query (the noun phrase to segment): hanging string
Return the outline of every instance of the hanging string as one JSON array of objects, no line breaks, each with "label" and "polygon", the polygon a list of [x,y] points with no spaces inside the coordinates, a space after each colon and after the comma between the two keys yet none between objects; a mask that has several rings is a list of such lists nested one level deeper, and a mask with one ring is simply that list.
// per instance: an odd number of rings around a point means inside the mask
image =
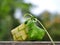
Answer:
[{"label": "hanging string", "polygon": [[24,17],[28,15],[30,16],[37,21],[38,21],[39,25],[40,23],[41,25],[45,31],[51,41],[52,44],[55,45],[55,44],[52,38],[45,27],[43,25],[37,18],[35,18],[30,14],[25,14]]}]

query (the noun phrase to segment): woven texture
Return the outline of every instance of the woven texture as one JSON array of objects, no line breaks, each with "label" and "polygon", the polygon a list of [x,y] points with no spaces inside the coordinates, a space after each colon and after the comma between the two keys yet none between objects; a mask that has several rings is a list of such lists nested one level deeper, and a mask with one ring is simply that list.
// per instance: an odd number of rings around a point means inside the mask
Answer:
[{"label": "woven texture", "polygon": [[27,37],[26,31],[27,33],[26,25],[24,24],[22,24],[20,25],[11,31],[12,35],[13,35],[13,39],[16,40],[25,40]]}]

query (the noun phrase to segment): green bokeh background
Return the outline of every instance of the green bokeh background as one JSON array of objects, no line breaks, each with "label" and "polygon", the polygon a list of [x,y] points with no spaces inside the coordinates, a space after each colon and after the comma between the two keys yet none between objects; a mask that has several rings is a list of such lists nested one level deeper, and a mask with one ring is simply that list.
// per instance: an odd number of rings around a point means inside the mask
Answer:
[{"label": "green bokeh background", "polygon": [[[14,13],[16,9],[16,8],[20,8],[22,11],[22,15],[27,14],[25,13],[29,13],[33,15],[35,15],[30,12],[30,8],[35,7],[35,6],[29,3],[26,3],[22,0],[0,0],[0,41],[9,41],[13,40],[12,37],[11,32],[10,31],[14,28],[21,24],[15,17],[14,19]],[[58,41],[60,41],[60,14],[56,13],[53,14],[47,11],[44,11],[44,12],[39,15],[40,16],[34,16],[37,18],[41,21],[46,28],[49,33],[53,39],[53,40]],[[44,37],[42,40],[43,41],[49,41],[49,39],[46,33]],[[41,27],[39,24],[38,25]]]}]

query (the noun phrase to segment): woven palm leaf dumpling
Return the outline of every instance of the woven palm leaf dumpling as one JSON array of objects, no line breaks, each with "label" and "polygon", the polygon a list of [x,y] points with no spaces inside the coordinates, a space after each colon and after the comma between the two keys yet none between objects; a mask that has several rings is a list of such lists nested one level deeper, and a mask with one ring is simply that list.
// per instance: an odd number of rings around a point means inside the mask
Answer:
[{"label": "woven palm leaf dumpling", "polygon": [[33,18],[29,18],[31,19],[27,20],[23,23],[17,27],[15,29],[11,30],[12,35],[14,40],[19,41],[27,40],[25,41],[30,40],[32,40],[30,41],[37,40],[35,41],[40,40],[44,37],[45,32],[42,28],[38,27],[35,22],[36,22]]},{"label": "woven palm leaf dumpling", "polygon": [[13,39],[16,40],[25,40],[27,38],[26,29],[26,25],[24,24],[22,24],[20,25],[11,31],[12,35],[13,35]]}]

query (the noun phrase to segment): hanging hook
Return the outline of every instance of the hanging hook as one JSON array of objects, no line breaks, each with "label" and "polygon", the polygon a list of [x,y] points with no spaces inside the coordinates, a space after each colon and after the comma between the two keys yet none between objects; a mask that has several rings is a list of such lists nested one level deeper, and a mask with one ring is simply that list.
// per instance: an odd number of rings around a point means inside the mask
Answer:
[{"label": "hanging hook", "polygon": [[32,15],[27,13],[27,14],[24,15],[24,17],[28,16],[33,17]]}]

